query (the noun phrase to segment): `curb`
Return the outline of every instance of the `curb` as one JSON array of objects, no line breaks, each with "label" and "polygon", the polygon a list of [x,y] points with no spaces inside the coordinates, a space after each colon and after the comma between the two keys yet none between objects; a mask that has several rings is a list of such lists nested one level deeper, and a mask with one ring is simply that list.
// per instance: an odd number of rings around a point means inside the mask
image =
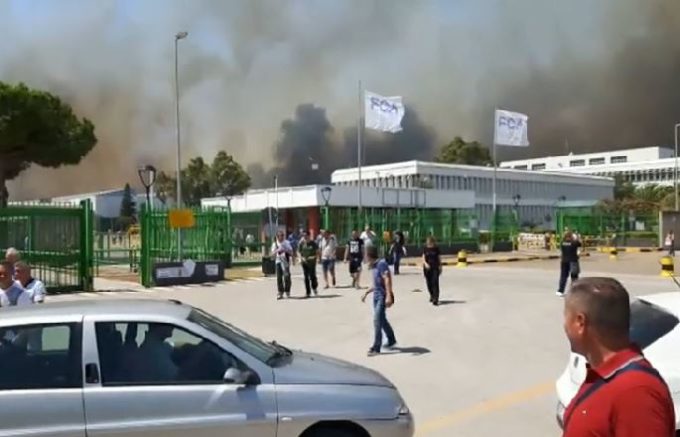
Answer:
[{"label": "curb", "polygon": [[[555,254],[553,255],[542,255],[520,256],[503,257],[480,259],[468,259],[467,264],[475,264],[498,263],[524,261],[547,260],[552,260],[561,259],[560,255]],[[441,265],[448,266],[457,266],[457,260],[443,260]],[[418,262],[409,262],[401,264],[405,266],[417,267],[422,264]],[[580,257],[589,257],[589,253],[583,253]]]},{"label": "curb", "polygon": [[[644,253],[659,252],[664,250],[663,248],[651,247],[616,247],[617,252],[630,253]],[[611,249],[608,247],[598,247],[595,249],[599,252],[607,253]]]}]

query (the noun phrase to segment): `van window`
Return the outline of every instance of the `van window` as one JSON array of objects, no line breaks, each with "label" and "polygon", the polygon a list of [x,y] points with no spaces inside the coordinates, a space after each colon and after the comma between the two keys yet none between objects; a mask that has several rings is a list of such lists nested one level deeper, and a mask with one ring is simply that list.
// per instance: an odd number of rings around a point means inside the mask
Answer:
[{"label": "van window", "polygon": [[635,300],[631,305],[631,321],[630,334],[631,340],[635,343],[642,349],[646,348],[675,328],[679,322],[678,318],[662,309],[650,303],[643,300]]}]

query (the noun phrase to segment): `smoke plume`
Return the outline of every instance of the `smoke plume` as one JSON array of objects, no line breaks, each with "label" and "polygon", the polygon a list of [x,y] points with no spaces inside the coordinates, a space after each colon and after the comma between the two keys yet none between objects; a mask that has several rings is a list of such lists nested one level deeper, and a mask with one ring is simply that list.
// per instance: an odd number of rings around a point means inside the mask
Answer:
[{"label": "smoke plume", "polygon": [[530,116],[530,149],[500,148],[500,158],[652,145],[672,145],[674,123],[680,120],[680,3],[676,0],[574,0],[567,2],[532,0],[439,1],[373,0],[316,1],[312,0],[146,0],[142,2],[131,0],[9,0],[0,3],[0,80],[51,90],[73,105],[77,113],[94,121],[100,143],[80,165],[56,170],[32,168],[9,185],[12,198],[56,195],[120,187],[127,181],[136,182],[136,166],[149,163],[171,172],[175,164],[174,34],[188,30],[189,37],[178,44],[183,159],[225,150],[252,169],[251,177],[266,184],[277,165],[282,184],[327,182],[330,171],[356,162],[357,81],[362,80],[368,90],[387,95],[402,95],[409,106],[404,132],[395,136],[369,135],[366,139],[366,163],[432,158],[438,146],[457,135],[490,143],[494,107],[523,111]]}]

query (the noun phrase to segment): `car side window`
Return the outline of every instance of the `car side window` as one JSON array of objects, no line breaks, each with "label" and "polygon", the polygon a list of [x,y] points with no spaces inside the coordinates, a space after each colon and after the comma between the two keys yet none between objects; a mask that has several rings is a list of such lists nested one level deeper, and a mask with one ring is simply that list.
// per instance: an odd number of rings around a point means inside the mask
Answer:
[{"label": "car side window", "polygon": [[224,384],[224,376],[229,367],[244,370],[244,366],[236,358],[213,343],[174,325],[159,323],[117,322],[97,322],[95,326],[103,386],[138,385],[198,384]]},{"label": "car side window", "polygon": [[55,324],[27,325],[0,328],[0,390],[45,389],[82,388],[82,366],[80,324]]}]

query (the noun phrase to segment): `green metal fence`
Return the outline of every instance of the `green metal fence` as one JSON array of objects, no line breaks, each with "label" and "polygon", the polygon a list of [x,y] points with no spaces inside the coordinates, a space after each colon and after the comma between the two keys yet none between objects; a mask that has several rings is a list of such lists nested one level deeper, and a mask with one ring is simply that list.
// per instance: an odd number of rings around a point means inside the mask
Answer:
[{"label": "green metal fence", "polygon": [[557,211],[555,223],[558,236],[566,229],[575,230],[583,236],[591,237],[595,244],[625,244],[633,240],[649,240],[650,244],[656,245],[658,241],[659,225],[659,213],[638,213],[606,214],[594,209],[565,209]]},{"label": "green metal fence", "polygon": [[0,248],[3,252],[10,247],[14,247],[20,251],[22,259],[30,263],[33,270],[33,275],[43,281],[50,292],[86,291],[93,289],[93,216],[91,203],[88,199],[79,205],[47,204],[19,204],[0,209]]},{"label": "green metal fence", "polygon": [[[171,228],[169,220],[169,211],[157,209],[151,210],[143,207],[141,213],[141,250],[140,261],[141,283],[146,287],[152,286],[152,269],[154,264],[160,262],[169,262],[190,259],[196,261],[221,260],[230,263],[232,247],[230,235],[230,215],[227,209],[222,208],[206,209],[194,209],[195,227],[180,230]],[[178,250],[178,241],[181,241],[181,254]]]},{"label": "green metal fence", "polygon": [[263,227],[262,213],[258,212],[244,212],[240,213],[231,213],[231,233],[232,243],[231,262],[235,265],[260,265],[262,256],[266,253],[266,244],[261,243]]}]

